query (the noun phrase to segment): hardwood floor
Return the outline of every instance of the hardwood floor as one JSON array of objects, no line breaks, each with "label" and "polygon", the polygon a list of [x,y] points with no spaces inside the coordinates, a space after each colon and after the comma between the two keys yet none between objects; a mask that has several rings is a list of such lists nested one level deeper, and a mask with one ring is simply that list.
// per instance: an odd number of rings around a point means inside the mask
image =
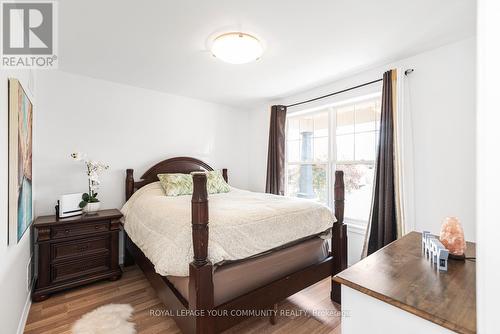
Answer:
[{"label": "hardwood floor", "polygon": [[[113,282],[104,281],[53,295],[49,300],[38,303],[32,303],[24,333],[28,334],[59,333],[71,333],[71,327],[73,323],[86,313],[100,306],[112,303],[124,303],[131,304],[134,308],[134,314],[132,320],[136,325],[137,333],[152,334],[158,333],[173,334],[181,333],[172,319],[167,316],[152,316],[149,312],[165,309],[140,269],[134,266],[125,269],[123,276],[120,280]],[[224,333],[287,333],[324,334],[322,333],[340,334],[340,318],[337,313],[340,309],[338,305],[331,302],[329,278],[292,296],[278,305],[277,324],[271,325],[268,317],[258,317],[247,319]]]}]

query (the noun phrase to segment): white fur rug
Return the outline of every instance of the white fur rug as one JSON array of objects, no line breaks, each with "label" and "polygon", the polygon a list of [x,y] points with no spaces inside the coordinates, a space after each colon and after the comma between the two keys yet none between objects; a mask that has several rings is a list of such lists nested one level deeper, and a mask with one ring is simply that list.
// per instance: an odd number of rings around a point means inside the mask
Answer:
[{"label": "white fur rug", "polygon": [[82,316],[82,318],[77,321],[72,328],[72,334],[135,334],[136,332],[134,323],[128,321],[133,313],[133,307],[128,304],[108,304],[100,307]]}]

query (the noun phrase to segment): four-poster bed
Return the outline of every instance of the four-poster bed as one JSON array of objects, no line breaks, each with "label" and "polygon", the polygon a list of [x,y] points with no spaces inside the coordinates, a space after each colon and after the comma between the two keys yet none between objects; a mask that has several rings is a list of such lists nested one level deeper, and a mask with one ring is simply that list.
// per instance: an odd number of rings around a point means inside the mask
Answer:
[{"label": "four-poster bed", "polygon": [[[141,181],[135,182],[132,169],[127,169],[126,178],[126,197],[128,201],[135,191],[158,180],[157,174],[168,173],[193,173],[193,192],[191,201],[192,238],[194,258],[189,265],[189,274],[186,291],[182,292],[171,278],[156,273],[153,264],[125,232],[125,265],[137,263],[153,286],[161,299],[174,316],[175,321],[184,333],[220,333],[245,318],[232,316],[232,310],[269,310],[278,302],[323,279],[333,276],[347,267],[347,230],[343,222],[344,210],[344,195],[343,172],[339,171],[335,172],[335,216],[337,220],[332,226],[331,243],[331,251],[318,261],[285,274],[240,295],[234,296],[229,300],[218,302],[213,290],[219,270],[230,265],[222,264],[216,268],[208,259],[209,221],[207,186],[207,179],[205,173],[194,173],[214,170],[209,165],[197,159],[186,157],[178,157],[165,160],[153,166],[142,176]],[[340,285],[332,281],[331,299],[340,304]],[[312,240],[305,240],[285,249],[290,250]],[[223,168],[223,178],[228,181],[227,170]]]}]

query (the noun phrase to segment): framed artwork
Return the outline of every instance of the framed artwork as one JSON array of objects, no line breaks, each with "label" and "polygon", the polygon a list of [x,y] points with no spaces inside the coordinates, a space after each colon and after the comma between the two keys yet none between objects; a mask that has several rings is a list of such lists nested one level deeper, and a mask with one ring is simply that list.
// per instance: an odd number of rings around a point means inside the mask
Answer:
[{"label": "framed artwork", "polygon": [[17,79],[9,79],[9,173],[9,208],[8,212],[9,218],[9,244],[13,234],[11,230],[16,231],[15,235],[18,243],[33,221],[32,204],[32,145],[33,123],[33,105],[20,83]]}]

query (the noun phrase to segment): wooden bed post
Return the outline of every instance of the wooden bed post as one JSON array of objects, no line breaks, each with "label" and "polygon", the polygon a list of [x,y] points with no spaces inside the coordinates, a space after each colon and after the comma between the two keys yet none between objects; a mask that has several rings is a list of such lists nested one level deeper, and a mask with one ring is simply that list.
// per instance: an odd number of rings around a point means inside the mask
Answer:
[{"label": "wooden bed post", "polygon": [[196,316],[195,331],[198,334],[209,334],[214,333],[214,318],[209,316],[207,311],[214,309],[213,269],[212,264],[207,258],[208,254],[208,238],[209,234],[208,221],[209,216],[208,207],[208,198],[206,186],[207,180],[205,172],[193,173],[192,218],[192,233],[194,256],[194,260],[190,263],[189,272],[189,306],[190,310],[196,310],[205,314]]},{"label": "wooden bed post", "polygon": [[128,200],[132,195],[134,191],[134,178],[133,174],[134,170],[132,169],[127,169],[126,172],[126,185],[125,183],[126,190],[125,195],[126,193],[126,200]]},{"label": "wooden bed post", "polygon": [[[124,253],[123,266],[130,266],[136,263],[134,258],[130,252],[130,246],[132,242],[122,226],[123,236],[124,248]],[[125,192],[126,196],[127,201],[132,195],[134,191],[134,182],[133,169],[127,169],[126,172]]]},{"label": "wooden bed post", "polygon": [[[332,251],[334,259],[333,262],[333,273],[332,277],[347,268],[347,227],[344,223],[344,176],[343,171],[335,171],[334,199],[335,215],[337,222],[333,223],[332,234]],[[331,299],[337,303],[341,304],[341,288],[340,284],[336,283],[332,279]]]}]

